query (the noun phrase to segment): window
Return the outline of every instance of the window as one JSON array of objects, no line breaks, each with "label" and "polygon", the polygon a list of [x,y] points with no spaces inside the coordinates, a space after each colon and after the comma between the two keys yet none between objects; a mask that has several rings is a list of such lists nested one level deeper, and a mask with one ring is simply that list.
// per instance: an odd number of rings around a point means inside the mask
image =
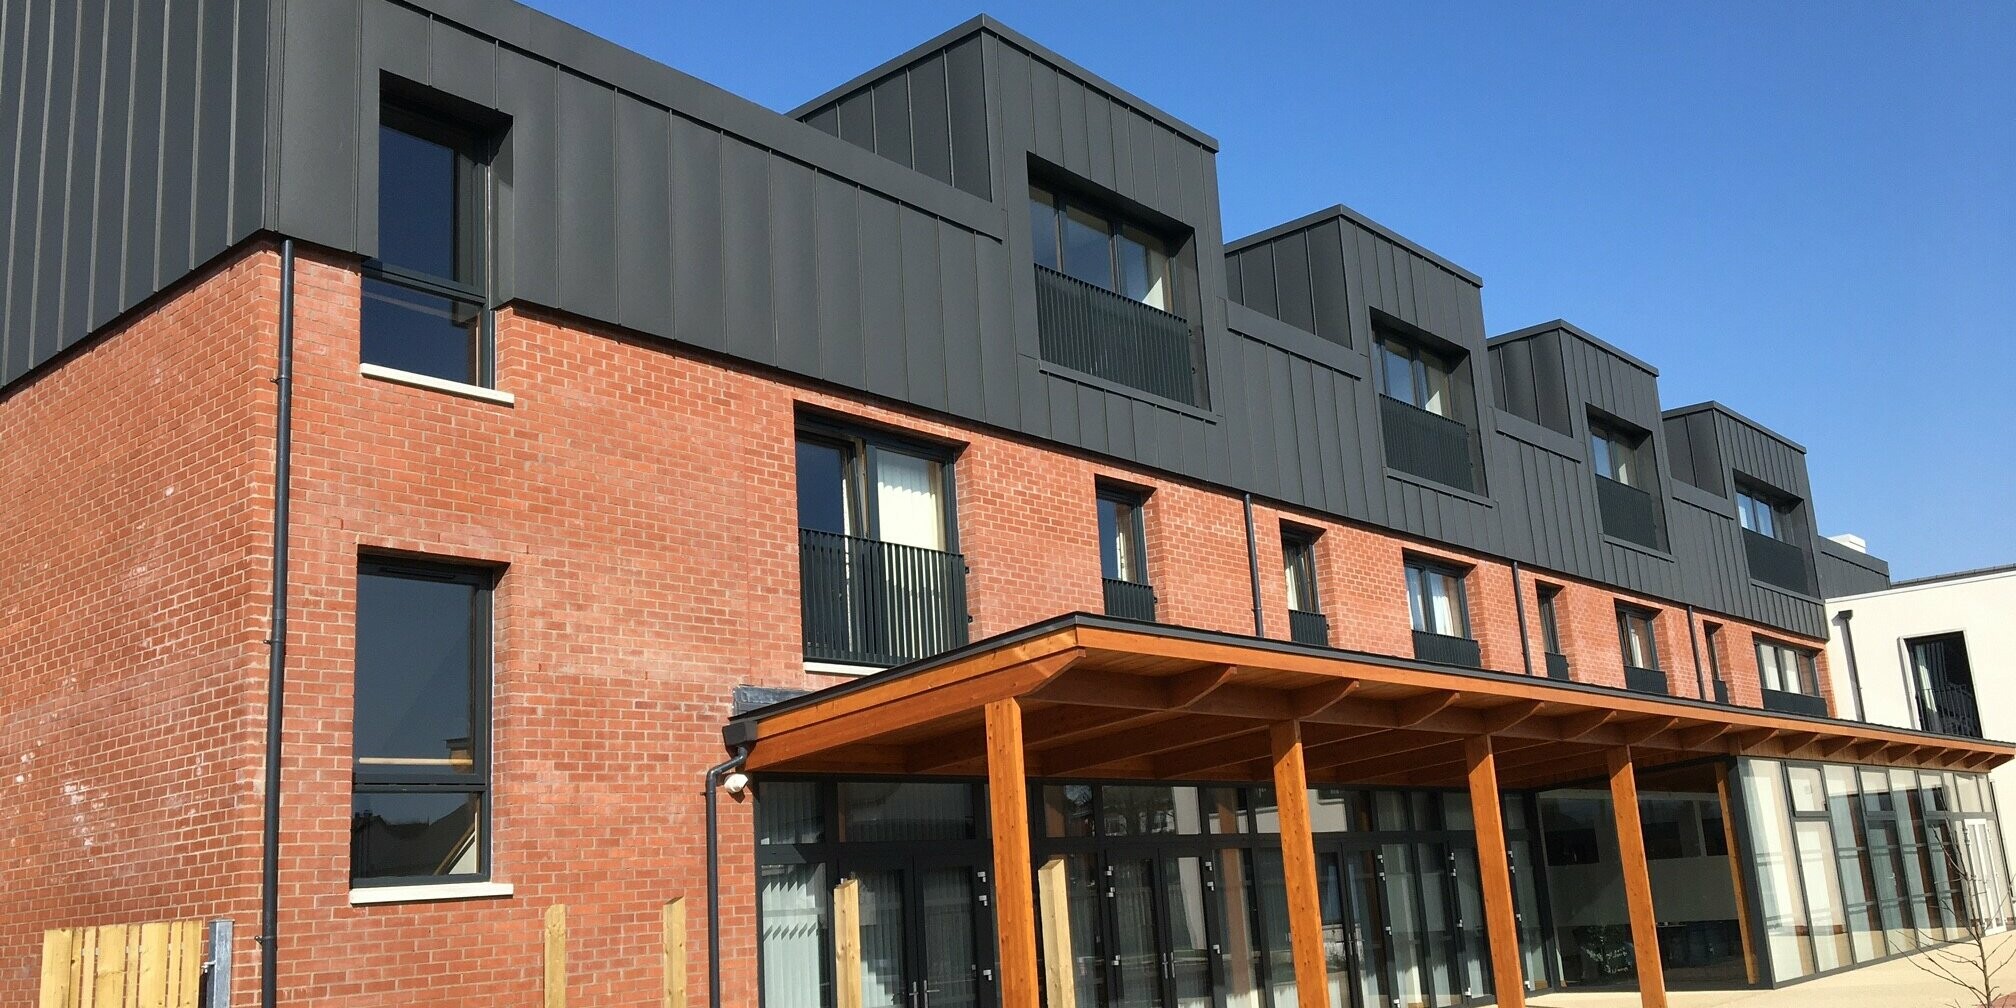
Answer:
[{"label": "window", "polygon": [[1783,511],[1780,507],[1750,491],[1738,491],[1737,498],[1740,522],[1743,528],[1771,538],[1784,538],[1783,520]]},{"label": "window", "polygon": [[363,363],[469,385],[489,385],[491,377],[487,311],[488,143],[478,132],[390,102],[382,110],[379,137],[378,256],[364,265],[360,355]]},{"label": "window", "polygon": [[924,448],[877,443],[841,432],[802,432],[797,444],[799,526],[803,529],[939,551],[947,550],[952,539],[948,519],[948,464],[943,453]]},{"label": "window", "polygon": [[350,875],[354,885],[481,880],[488,878],[490,617],[491,575],[486,571],[405,561],[367,560],[360,565],[357,595],[353,743],[353,807]]},{"label": "window", "polygon": [[1713,684],[1714,698],[1718,703],[1728,703],[1727,684],[1723,677],[1719,659],[1721,624],[1703,623],[1704,644],[1710,677]]},{"label": "window", "polygon": [[796,445],[797,463],[802,623],[808,660],[856,665],[888,666],[928,657],[967,643],[964,558],[958,554],[952,512],[950,451],[816,424],[801,431]]},{"label": "window", "polygon": [[1030,214],[1035,260],[1038,265],[1117,293],[1166,312],[1175,312],[1169,244],[1140,228],[1041,187],[1030,186]]},{"label": "window", "polygon": [[1763,688],[1768,690],[1816,697],[1820,695],[1814,653],[1760,638],[1756,642],[1756,652]]},{"label": "window", "polygon": [[1377,338],[1383,394],[1434,414],[1453,419],[1457,417],[1454,376],[1455,364],[1443,356],[1389,332],[1380,331]]},{"label": "window", "polygon": [[1470,633],[1464,587],[1464,574],[1450,568],[1422,561],[1409,561],[1405,566],[1413,631],[1453,637],[1468,637]]},{"label": "window", "polygon": [[1538,589],[1538,600],[1539,616],[1543,638],[1543,647],[1546,652],[1561,655],[1563,651],[1558,624],[1557,603],[1561,588],[1543,585]]},{"label": "window", "polygon": [[1285,525],[1282,532],[1282,549],[1289,615],[1290,640],[1318,646],[1328,646],[1330,642],[1328,620],[1322,615],[1316,584],[1315,561],[1316,532]]},{"label": "window", "polygon": [[1102,578],[1141,584],[1148,583],[1145,552],[1141,496],[1124,491],[1103,489],[1098,495],[1098,519],[1101,548]]},{"label": "window", "polygon": [[1918,698],[1921,727],[1929,731],[1973,737],[1983,737],[1964,634],[1948,633],[1905,641],[1910,669]]},{"label": "window", "polygon": [[1655,671],[1659,666],[1653,622],[1655,614],[1644,610],[1620,606],[1617,611],[1621,650],[1625,666]]},{"label": "window", "polygon": [[1642,435],[1631,434],[1616,426],[1592,420],[1590,427],[1591,458],[1594,471],[1600,476],[1628,486],[1642,488],[1646,486],[1645,475],[1642,471],[1639,448],[1644,439]]},{"label": "window", "polygon": [[1315,537],[1305,532],[1288,530],[1283,532],[1282,546],[1288,605],[1291,610],[1309,613],[1321,612],[1317,594],[1315,572]]},{"label": "window", "polygon": [[1100,487],[1097,499],[1097,518],[1101,555],[1101,569],[1105,610],[1108,615],[1146,621],[1155,620],[1156,603],[1145,560],[1145,540],[1143,514],[1144,494],[1122,488]]}]

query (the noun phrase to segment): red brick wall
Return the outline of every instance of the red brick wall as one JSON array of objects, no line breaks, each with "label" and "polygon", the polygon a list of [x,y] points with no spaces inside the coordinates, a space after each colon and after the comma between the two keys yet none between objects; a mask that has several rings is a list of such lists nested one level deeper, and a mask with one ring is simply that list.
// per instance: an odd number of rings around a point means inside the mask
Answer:
[{"label": "red brick wall", "polygon": [[[0,400],[0,645],[0,992],[0,1002],[25,1005],[35,989],[43,929],[105,923],[233,916],[249,933],[257,903],[259,780],[270,544],[273,339],[277,317],[277,259],[258,250],[200,275],[154,309],[125,323]],[[240,945],[241,976],[255,965],[249,941]]]},{"label": "red brick wall", "polygon": [[[289,1005],[528,1004],[539,988],[541,915],[556,902],[569,908],[571,994],[582,1005],[649,1003],[658,989],[658,913],[668,898],[691,900],[694,990],[704,990],[702,771],[725,755],[719,737],[733,685],[825,686],[832,678],[804,673],[798,613],[793,436],[799,410],[817,409],[962,445],[955,469],[961,546],[968,559],[974,637],[985,637],[1068,611],[1102,608],[1095,515],[1096,483],[1107,478],[1147,488],[1148,562],[1165,621],[1246,635],[1253,627],[1241,500],[1235,495],[812,387],[529,311],[497,316],[498,387],[516,397],[508,406],[358,376],[358,277],[346,261],[308,259],[299,263],[294,594],[283,871],[283,998]],[[163,669],[206,653],[226,654],[205,666],[233,699],[210,702],[220,720],[175,726],[231,753],[201,766],[223,783],[201,820],[237,850],[233,873],[214,884],[168,873],[151,850],[114,860],[26,908],[7,900],[5,976],[32,969],[24,912],[41,919],[82,890],[126,892],[128,879],[184,888],[252,933],[257,815],[257,706],[263,690],[264,482],[270,478],[270,253],[247,271],[265,284],[238,299],[260,310],[242,322],[210,304],[236,288],[212,282],[148,318],[166,352],[206,360],[167,390],[132,371],[152,359],[145,338],[112,340],[16,396],[42,412],[0,403],[0,432],[61,444],[47,432],[78,428],[77,409],[179,419],[226,410],[235,439],[212,445],[194,424],[178,430],[212,458],[209,498],[164,497],[157,478],[128,488],[140,451],[66,491],[19,502],[47,519],[6,544],[39,543],[115,487],[123,494],[70,549],[94,557],[70,598],[43,584],[46,553],[0,569],[79,629],[98,625],[94,607],[128,606],[130,623],[178,617],[215,640],[157,659]],[[347,881],[355,585],[358,556],[371,550],[467,560],[500,569],[495,603],[493,876],[516,892],[490,901],[351,907]],[[1255,514],[1268,636],[1288,636],[1278,531],[1284,518],[1318,529],[1319,587],[1338,647],[1411,654],[1402,556],[1413,551],[1470,567],[1469,606],[1485,666],[1514,673],[1523,669],[1509,564],[1436,545],[1260,505]],[[749,810],[724,796],[723,923],[728,1003],[754,1005],[754,895]],[[1521,583],[1537,651],[1536,576],[1564,583],[1563,630],[1580,680],[1619,680],[1613,592],[1535,572]],[[129,740],[130,755],[96,770],[109,788],[149,762],[184,760],[151,721],[88,720],[80,699],[67,726]],[[84,646],[18,629],[38,622],[11,610],[0,630],[52,656],[29,683],[57,695],[79,649],[165,647],[162,631]],[[1643,599],[1661,612],[1660,653],[1678,694],[1691,695],[1693,676],[1679,611]],[[140,600],[112,594],[134,565],[105,544],[167,538],[145,569],[166,582]],[[84,865],[96,855],[41,824],[16,850]],[[46,481],[77,465],[52,453],[6,485]],[[55,777],[35,791],[35,822],[60,822]],[[149,809],[145,783],[126,785],[119,804]],[[96,357],[113,347],[140,364],[103,368]],[[257,977],[247,963],[238,982],[247,1004]],[[1734,686],[1742,681],[1735,654],[1723,665]],[[106,745],[69,747],[73,763]],[[116,910],[89,906],[62,923]],[[148,445],[146,459],[185,457]],[[10,708],[6,740],[23,732]]]}]

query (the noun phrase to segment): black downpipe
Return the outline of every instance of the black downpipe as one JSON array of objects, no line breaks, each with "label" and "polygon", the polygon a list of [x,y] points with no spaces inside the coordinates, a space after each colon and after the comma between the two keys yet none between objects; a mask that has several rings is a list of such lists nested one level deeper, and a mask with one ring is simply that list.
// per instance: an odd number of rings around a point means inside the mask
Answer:
[{"label": "black downpipe", "polygon": [[1844,609],[1837,613],[1837,619],[1841,628],[1846,671],[1854,703],[1854,720],[1862,722],[1867,721],[1859,678],[1859,673],[1853,640],[1851,622],[1853,613],[1852,609]]},{"label": "black downpipe", "polygon": [[708,975],[710,1008],[720,1008],[722,1001],[719,898],[720,882],[718,820],[718,792],[723,778],[741,767],[748,757],[748,745],[740,745],[728,760],[709,769],[706,774],[705,793],[707,864],[706,891],[708,923]]},{"label": "black downpipe", "polygon": [[291,238],[282,241],[276,385],[276,415],[274,493],[274,536],[272,570],[268,690],[266,710],[264,767],[264,802],[261,842],[261,926],[257,940],[260,947],[261,1006],[271,1008],[277,1005],[279,866],[279,820],[281,808],[281,766],[286,654],[291,476],[291,431],[293,380],[294,244]]},{"label": "black downpipe", "polygon": [[1697,695],[1704,700],[1715,699],[1708,693],[1697,633],[1697,619],[1695,606],[1689,604],[1687,608],[1688,633],[1693,663],[1697,681]]},{"label": "black downpipe", "polygon": [[1265,637],[1261,584],[1257,553],[1257,545],[1254,519],[1252,493],[1243,494],[1245,529],[1249,558],[1249,570],[1251,581],[1255,637]]},{"label": "black downpipe", "polygon": [[1534,671],[1528,622],[1524,601],[1525,597],[1521,585],[1521,565],[1517,560],[1511,562],[1511,570],[1518,627],[1520,634],[1523,668],[1526,676],[1530,677],[1534,675]]}]

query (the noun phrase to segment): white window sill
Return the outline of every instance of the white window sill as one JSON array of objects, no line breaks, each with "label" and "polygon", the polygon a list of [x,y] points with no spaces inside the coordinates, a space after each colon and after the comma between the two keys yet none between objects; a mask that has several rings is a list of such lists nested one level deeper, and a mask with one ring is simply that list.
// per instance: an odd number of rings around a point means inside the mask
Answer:
[{"label": "white window sill", "polygon": [[404,385],[436,391],[503,405],[515,405],[515,398],[511,393],[369,363],[361,363],[360,374],[367,377]]},{"label": "white window sill", "polygon": [[509,883],[483,882],[468,882],[355,888],[349,890],[349,903],[354,906],[363,905],[446,901],[511,897],[515,888]]},{"label": "white window sill", "polygon": [[864,676],[885,670],[882,666],[830,662],[806,661],[803,669],[808,673],[833,675]]}]

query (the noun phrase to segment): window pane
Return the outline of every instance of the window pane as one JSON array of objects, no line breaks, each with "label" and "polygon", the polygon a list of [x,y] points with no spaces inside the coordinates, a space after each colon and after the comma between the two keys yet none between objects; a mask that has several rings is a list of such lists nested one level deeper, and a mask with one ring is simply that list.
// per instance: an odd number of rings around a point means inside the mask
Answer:
[{"label": "window pane", "polygon": [[1412,360],[1392,344],[1383,341],[1380,345],[1380,355],[1385,395],[1414,405],[1421,405],[1414,384]]},{"label": "window pane", "polygon": [[1784,679],[1779,668],[1777,649],[1768,645],[1759,644],[1757,649],[1760,677],[1764,688],[1775,691],[1785,691]]},{"label": "window pane", "polygon": [[381,124],[379,143],[379,258],[382,262],[442,278],[467,280],[463,266],[457,261],[458,157],[452,148]]},{"label": "window pane", "polygon": [[480,739],[475,738],[472,682],[480,658],[472,648],[479,590],[474,584],[366,572],[359,576],[356,624],[354,749],[358,769],[475,774]]},{"label": "window pane", "polygon": [[1047,192],[1031,187],[1029,213],[1034,259],[1036,264],[1055,270],[1060,268],[1057,228],[1057,215],[1053,199]]},{"label": "window pane", "polygon": [[1427,571],[1409,566],[1406,571],[1409,604],[1412,629],[1417,632],[1429,632],[1431,628],[1427,614],[1428,609],[1425,600]]},{"label": "window pane", "polygon": [[1248,811],[1244,793],[1241,789],[1228,787],[1202,788],[1201,794],[1207,831],[1214,834],[1243,834],[1249,832]]},{"label": "window pane", "polygon": [[759,869],[760,932],[762,995],[763,1008],[819,1008],[825,1001],[828,957],[823,953],[826,892],[823,865],[763,865]]},{"label": "window pane", "polygon": [[1600,475],[1615,479],[1610,454],[1610,442],[1600,433],[1592,432],[1590,440],[1592,463],[1595,472]]},{"label": "window pane", "polygon": [[1119,579],[1121,575],[1120,559],[1122,547],[1120,540],[1120,503],[1103,497],[1097,500],[1098,533],[1100,544],[1102,577],[1108,579]]},{"label": "window pane", "polygon": [[353,818],[351,828],[351,878],[356,879],[413,878],[479,874],[485,869],[481,862],[481,794],[457,792],[453,793],[361,793],[353,795]]},{"label": "window pane", "polygon": [[1064,222],[1063,271],[1074,277],[1110,290],[1116,287],[1113,273],[1111,239],[1106,221],[1080,208],[1067,206]]},{"label": "window pane", "polygon": [[1777,537],[1776,516],[1774,509],[1768,504],[1762,501],[1757,501],[1755,505],[1757,531],[1768,536]]},{"label": "window pane", "polygon": [[1045,835],[1051,837],[1087,837],[1093,835],[1093,789],[1091,785],[1073,784],[1069,785],[1048,785],[1043,788]]},{"label": "window pane", "polygon": [[1121,271],[1119,293],[1164,310],[1168,310],[1166,276],[1167,260],[1160,249],[1160,243],[1145,233],[1131,227],[1123,227],[1114,240]]},{"label": "window pane", "polygon": [[823,841],[823,817],[818,795],[818,786],[808,782],[765,782],[757,788],[755,810],[759,845],[815,843]]},{"label": "window pane", "polygon": [[798,523],[801,528],[846,535],[851,528],[846,505],[846,475],[845,454],[840,446],[818,441],[799,441],[797,445]]},{"label": "window pane", "polygon": [[971,839],[975,834],[975,813],[972,787],[966,784],[850,782],[838,785],[842,841],[853,842]]},{"label": "window pane", "polygon": [[360,326],[360,353],[362,362],[468,384],[481,383],[478,348],[480,344],[482,309],[477,303],[447,298],[368,277],[363,282]]},{"label": "window pane", "polygon": [[1451,575],[1430,571],[1428,577],[1430,588],[1430,609],[1433,632],[1449,636],[1464,636],[1467,632],[1459,616],[1459,602],[1460,581]]},{"label": "window pane", "polygon": [[876,447],[870,451],[874,460],[877,538],[882,541],[934,550],[945,550],[944,510],[941,495],[941,466],[938,462]]},{"label": "window pane", "polygon": [[1421,365],[1425,380],[1426,398],[1421,404],[1426,410],[1450,418],[1456,412],[1451,373],[1424,354]]},{"label": "window pane", "polygon": [[1148,786],[1114,786],[1103,787],[1104,815],[1103,834],[1107,836],[1195,834],[1200,831],[1197,788],[1193,787]]}]

